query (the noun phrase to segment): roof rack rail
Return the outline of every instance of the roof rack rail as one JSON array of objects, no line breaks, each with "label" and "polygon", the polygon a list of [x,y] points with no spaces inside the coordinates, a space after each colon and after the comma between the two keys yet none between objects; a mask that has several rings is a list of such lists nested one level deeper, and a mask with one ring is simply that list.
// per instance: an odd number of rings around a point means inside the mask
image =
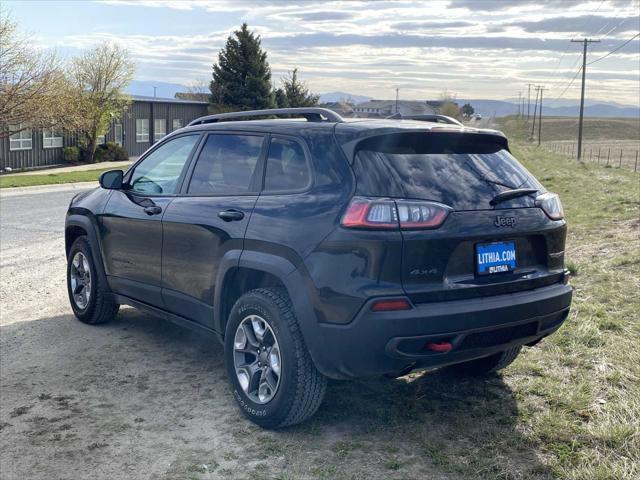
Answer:
[{"label": "roof rack rail", "polygon": [[453,125],[464,126],[461,122],[454,118],[447,116],[439,114],[419,114],[403,116],[398,113],[392,116],[387,118],[400,119],[414,120],[421,121],[426,121],[438,123],[453,124]]},{"label": "roof rack rail", "polygon": [[222,122],[235,119],[255,117],[274,116],[291,116],[302,117],[311,122],[315,122],[324,121],[340,123],[345,121],[340,115],[333,111],[328,109],[316,107],[306,107],[304,108],[285,108],[243,111],[222,113],[200,117],[190,122],[187,126]]}]

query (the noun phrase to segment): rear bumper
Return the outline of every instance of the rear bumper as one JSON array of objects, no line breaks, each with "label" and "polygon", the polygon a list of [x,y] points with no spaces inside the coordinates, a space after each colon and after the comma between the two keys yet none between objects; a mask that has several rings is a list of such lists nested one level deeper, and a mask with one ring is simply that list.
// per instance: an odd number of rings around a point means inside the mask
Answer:
[{"label": "rear bumper", "polygon": [[[410,365],[417,367],[440,367],[490,355],[514,346],[532,343],[557,330],[567,317],[572,299],[572,288],[562,283],[529,291],[483,298],[421,304],[409,310],[392,312],[371,312],[370,307],[375,298],[366,303],[352,322],[346,325],[318,324],[316,334],[306,340],[318,369],[324,374],[333,378],[351,378],[397,372]],[[430,342],[450,342],[454,348],[446,353],[434,352],[423,347]]]}]

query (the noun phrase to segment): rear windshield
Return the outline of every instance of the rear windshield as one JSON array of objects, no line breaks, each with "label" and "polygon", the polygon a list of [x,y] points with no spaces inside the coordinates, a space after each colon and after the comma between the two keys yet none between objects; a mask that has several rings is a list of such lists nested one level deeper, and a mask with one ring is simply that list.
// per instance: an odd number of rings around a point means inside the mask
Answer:
[{"label": "rear windshield", "polygon": [[[441,202],[458,210],[466,210],[490,208],[488,202],[500,192],[517,188],[532,188],[543,191],[543,187],[509,152],[502,140],[491,135],[450,133],[404,133],[380,136],[365,140],[359,145],[354,162],[354,168],[357,179],[357,191],[359,195],[423,199]],[[533,201],[529,196],[509,201],[509,206],[529,206]]]}]

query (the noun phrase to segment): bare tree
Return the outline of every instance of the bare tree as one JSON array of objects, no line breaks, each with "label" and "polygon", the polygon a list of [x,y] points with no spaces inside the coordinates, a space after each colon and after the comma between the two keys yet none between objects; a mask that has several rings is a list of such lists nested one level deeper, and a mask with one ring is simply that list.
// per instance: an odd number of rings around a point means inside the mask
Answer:
[{"label": "bare tree", "polygon": [[92,163],[98,136],[107,134],[110,122],[114,119],[121,117],[125,112],[131,101],[130,97],[124,94],[124,90],[133,77],[135,69],[134,63],[130,59],[128,50],[115,44],[104,43],[72,60],[70,77],[76,91],[72,98],[76,108],[80,113],[76,118],[76,127],[85,137],[86,156],[85,160]]},{"label": "bare tree", "polygon": [[210,94],[209,83],[205,80],[199,79],[190,83],[186,90],[186,93],[197,95],[204,94]]},{"label": "bare tree", "polygon": [[19,31],[17,25],[7,14],[0,11],[0,139],[30,128],[47,128],[55,126],[62,128],[67,127],[67,119],[71,117],[67,97],[69,85],[65,78],[60,62],[54,53],[39,51],[33,45],[29,35]]}]

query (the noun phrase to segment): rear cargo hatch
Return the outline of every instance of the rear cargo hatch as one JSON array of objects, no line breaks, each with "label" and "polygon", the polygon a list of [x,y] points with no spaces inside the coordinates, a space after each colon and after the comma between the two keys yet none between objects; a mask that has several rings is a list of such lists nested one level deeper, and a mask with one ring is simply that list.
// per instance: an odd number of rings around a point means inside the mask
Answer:
[{"label": "rear cargo hatch", "polygon": [[[544,192],[544,188],[509,152],[504,138],[494,135],[472,133],[412,132],[383,135],[364,140],[358,145],[353,165],[357,181],[357,195],[365,197],[385,197],[393,200],[399,205],[405,200],[430,201],[445,205],[451,210],[443,224],[433,229],[419,229],[403,228],[402,280],[404,289],[414,302],[449,300],[513,292],[537,287],[560,281],[562,277],[565,221],[553,221],[536,204],[536,197]],[[504,193],[518,190],[513,199]]]}]

